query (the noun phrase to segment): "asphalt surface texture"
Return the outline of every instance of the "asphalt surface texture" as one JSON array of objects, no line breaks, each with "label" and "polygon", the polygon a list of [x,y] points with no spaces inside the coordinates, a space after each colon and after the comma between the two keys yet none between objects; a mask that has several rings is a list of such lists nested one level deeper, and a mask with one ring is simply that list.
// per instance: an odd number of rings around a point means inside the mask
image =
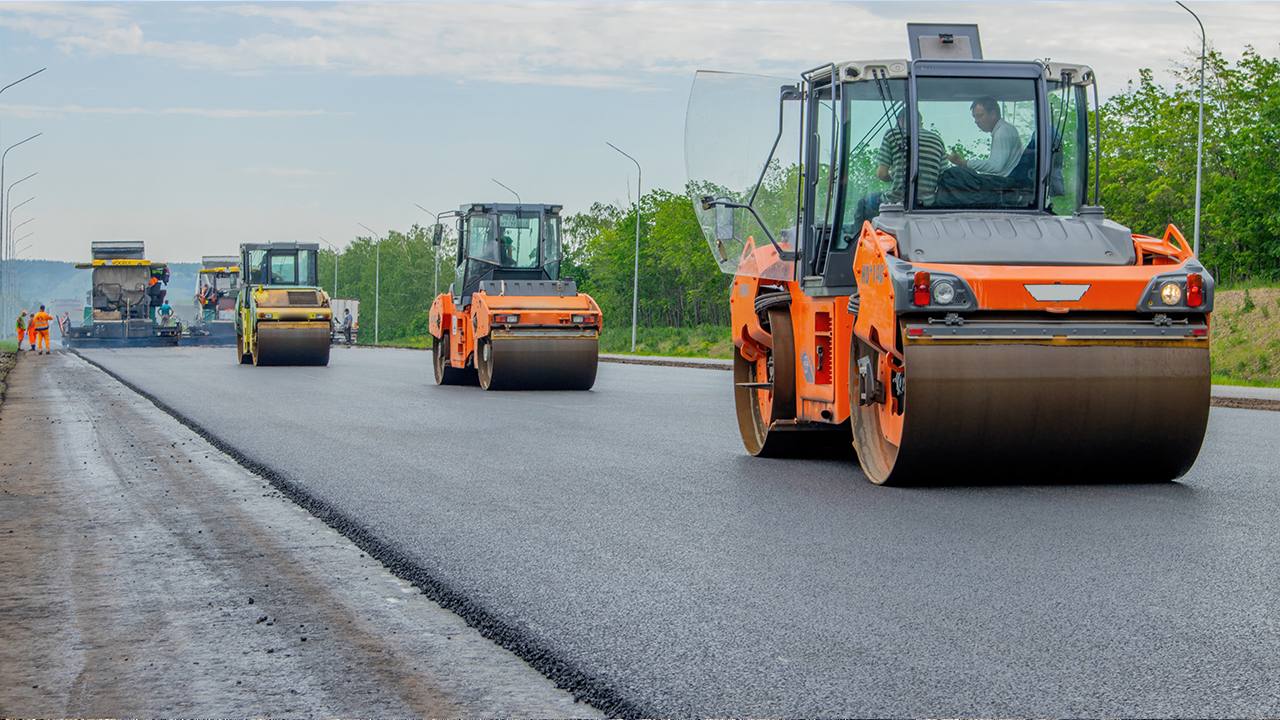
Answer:
[{"label": "asphalt surface texture", "polygon": [[328,368],[258,368],[236,365],[233,349],[175,348],[83,353],[194,425],[407,579],[560,684],[609,714],[673,716],[1088,716],[1235,717],[1280,715],[1280,414],[1214,407],[1200,460],[1179,483],[1131,484],[1099,470],[1077,484],[989,484],[957,474],[955,486],[900,489],[871,486],[852,460],[760,460],[745,455],[736,432],[729,373],[702,369],[602,364],[594,391],[487,393],[475,387],[435,387],[427,352],[335,348]]},{"label": "asphalt surface texture", "polygon": [[0,413],[0,717],[414,717],[595,716],[526,663],[489,641],[255,475],[131,390],[73,355],[23,356]]}]

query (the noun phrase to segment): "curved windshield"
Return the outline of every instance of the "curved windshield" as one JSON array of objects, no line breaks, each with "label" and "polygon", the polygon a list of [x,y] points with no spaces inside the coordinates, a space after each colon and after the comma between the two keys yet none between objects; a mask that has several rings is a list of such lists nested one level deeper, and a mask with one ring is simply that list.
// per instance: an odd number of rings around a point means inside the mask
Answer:
[{"label": "curved windshield", "polygon": [[916,81],[920,134],[917,144],[915,207],[957,209],[1034,209],[1038,161],[1035,131],[1038,124],[1037,83],[1031,79],[988,78],[919,77]]},{"label": "curved windshield", "polygon": [[496,254],[498,263],[504,268],[535,269],[539,267],[539,246],[541,239],[541,219],[539,213],[516,213],[499,213]]},{"label": "curved windshield", "polygon": [[249,273],[248,282],[252,284],[296,286],[316,286],[315,265],[315,252],[308,250],[276,250],[256,249],[249,252]]},{"label": "curved windshield", "polygon": [[686,187],[708,245],[720,269],[725,273],[789,281],[795,277],[795,262],[780,260],[763,227],[747,209],[703,208],[702,198],[707,196],[753,206],[783,249],[793,249],[799,185],[799,95],[784,96],[783,88],[795,86],[785,78],[706,71],[697,72],[688,103],[685,132]]},{"label": "curved windshield", "polygon": [[906,138],[901,126],[906,97],[906,81],[901,79],[882,79],[845,84],[844,91],[846,119],[847,175],[844,206],[846,219],[840,236],[834,240],[833,250],[847,249],[861,233],[863,224],[878,215],[881,204],[904,202],[908,156]]}]

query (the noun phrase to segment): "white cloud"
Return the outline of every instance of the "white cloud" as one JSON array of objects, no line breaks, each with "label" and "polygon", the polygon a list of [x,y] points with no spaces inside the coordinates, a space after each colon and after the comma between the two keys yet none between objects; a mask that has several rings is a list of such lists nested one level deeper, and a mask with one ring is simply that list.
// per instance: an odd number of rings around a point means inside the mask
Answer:
[{"label": "white cloud", "polygon": [[[390,76],[439,76],[474,82],[501,82],[598,87],[645,87],[661,76],[686,75],[701,67],[771,73],[795,71],[827,60],[905,56],[905,23],[913,19],[980,23],[988,57],[1034,58],[1048,56],[1095,65],[1107,87],[1118,88],[1143,65],[1166,70],[1169,59],[1198,44],[1194,21],[1173,3],[1003,3],[669,2],[543,2],[511,3],[474,2],[289,4],[279,3],[182,6],[10,5],[0,6],[0,25],[48,39],[67,53],[150,56],[184,66],[247,74],[287,70]],[[1202,3],[1198,9],[1212,40],[1233,56],[1247,42],[1275,51],[1280,3]],[[175,40],[151,32],[134,14],[157,7],[233,20],[239,32],[228,37]]]},{"label": "white cloud", "polygon": [[188,116],[218,119],[260,119],[313,117],[347,113],[334,113],[326,110],[310,109],[266,109],[232,108],[165,107],[159,108],[104,106],[86,106],[74,104],[59,105],[0,105],[0,115],[28,119],[69,115],[144,116]]}]

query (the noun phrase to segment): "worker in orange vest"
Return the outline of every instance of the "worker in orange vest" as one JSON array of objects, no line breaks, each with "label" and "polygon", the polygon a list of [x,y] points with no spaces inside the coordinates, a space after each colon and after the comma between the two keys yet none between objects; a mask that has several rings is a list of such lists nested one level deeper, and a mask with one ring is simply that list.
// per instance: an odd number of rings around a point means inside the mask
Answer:
[{"label": "worker in orange vest", "polygon": [[45,310],[45,306],[41,305],[39,310],[32,319],[31,324],[31,328],[33,337],[32,342],[33,349],[36,349],[37,340],[41,349],[37,354],[49,354],[50,350],[49,328],[50,324],[53,319]]},{"label": "worker in orange vest", "polygon": [[17,337],[17,349],[20,351],[27,335],[27,311],[22,309],[21,313],[16,320],[15,329]]}]

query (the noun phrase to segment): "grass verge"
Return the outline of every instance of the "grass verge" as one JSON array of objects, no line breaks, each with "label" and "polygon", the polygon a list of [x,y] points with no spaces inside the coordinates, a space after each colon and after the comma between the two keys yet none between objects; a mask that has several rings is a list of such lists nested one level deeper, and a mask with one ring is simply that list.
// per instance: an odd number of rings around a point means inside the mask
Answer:
[{"label": "grass verge", "polygon": [[1218,291],[1215,295],[1211,351],[1214,383],[1263,387],[1280,387],[1280,287],[1246,287]]},{"label": "grass verge", "polygon": [[[664,327],[638,327],[635,354],[677,357],[732,358],[733,345],[727,327],[716,325],[697,325],[699,326],[674,328]],[[630,354],[630,326],[606,326],[599,345],[601,353]]]}]

